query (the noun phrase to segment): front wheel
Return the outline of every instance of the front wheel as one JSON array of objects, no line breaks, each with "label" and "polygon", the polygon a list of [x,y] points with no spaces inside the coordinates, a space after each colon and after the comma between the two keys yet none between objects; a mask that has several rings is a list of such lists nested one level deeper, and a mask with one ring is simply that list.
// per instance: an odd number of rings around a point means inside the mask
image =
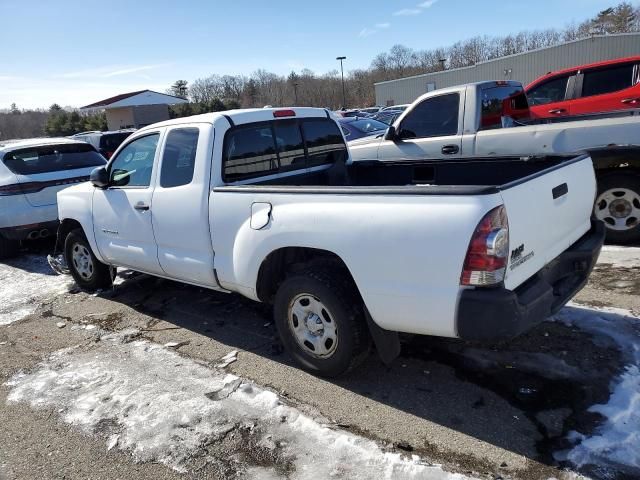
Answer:
[{"label": "front wheel", "polygon": [[65,256],[69,270],[77,285],[84,290],[93,291],[100,289],[107,288],[112,285],[112,276],[111,267],[100,262],[95,256],[82,230],[80,229],[75,229],[68,234],[65,241]]},{"label": "front wheel", "polygon": [[628,173],[610,173],[598,178],[598,194],[594,208],[595,217],[603,221],[607,230],[606,239],[612,243],[625,244],[640,241],[640,176]]},{"label": "front wheel", "polygon": [[337,271],[306,270],[308,271],[287,277],[278,289],[274,303],[274,312],[275,322],[281,339],[286,349],[302,367],[311,372],[326,377],[335,377],[352,369],[364,359],[369,351],[370,341],[365,321],[362,302],[352,282],[347,280],[342,272]]}]

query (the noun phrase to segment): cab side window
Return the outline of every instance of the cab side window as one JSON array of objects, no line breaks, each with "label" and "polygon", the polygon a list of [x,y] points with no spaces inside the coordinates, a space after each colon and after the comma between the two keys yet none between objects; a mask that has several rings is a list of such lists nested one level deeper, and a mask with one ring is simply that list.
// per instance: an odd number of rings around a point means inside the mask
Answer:
[{"label": "cab side window", "polygon": [[594,96],[614,92],[628,88],[632,86],[634,81],[633,75],[634,73],[634,65],[630,63],[611,67],[591,70],[586,70],[584,73],[582,93],[582,97]]},{"label": "cab side window", "polygon": [[430,98],[420,103],[402,120],[398,134],[401,139],[423,138],[456,135],[458,131],[459,104],[460,100],[458,93],[453,93]]},{"label": "cab side window", "polygon": [[564,101],[566,93],[569,76],[562,76],[547,81],[531,89],[527,94],[528,99],[531,106],[535,106]]},{"label": "cab side window", "polygon": [[110,184],[114,186],[127,187],[146,187],[150,185],[155,155],[159,137],[159,133],[154,133],[134,140],[123,148],[110,165]]},{"label": "cab side window", "polygon": [[189,184],[193,179],[195,164],[197,146],[199,135],[199,128],[179,128],[171,130],[168,134],[163,154],[161,171],[160,176],[160,185],[164,188],[170,188]]}]

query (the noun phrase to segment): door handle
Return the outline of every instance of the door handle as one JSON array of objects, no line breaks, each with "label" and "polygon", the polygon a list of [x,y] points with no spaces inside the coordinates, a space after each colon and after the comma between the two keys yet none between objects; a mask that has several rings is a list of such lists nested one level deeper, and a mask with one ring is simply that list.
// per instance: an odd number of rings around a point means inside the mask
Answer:
[{"label": "door handle", "polygon": [[621,100],[621,103],[626,104],[630,104],[634,105],[638,103],[640,103],[640,98],[629,98]]},{"label": "door handle", "polygon": [[567,183],[564,183],[557,186],[552,189],[552,195],[554,200],[559,198],[567,194],[568,192],[568,187]]},{"label": "door handle", "polygon": [[134,208],[139,211],[148,211],[150,208],[150,206],[142,202],[138,202],[138,203],[134,205]]},{"label": "door handle", "polygon": [[457,154],[459,151],[459,147],[456,145],[444,145],[441,150],[442,154],[446,154],[448,155],[453,154]]},{"label": "door handle", "polygon": [[551,109],[547,112],[553,114],[558,114],[565,113],[566,111],[566,109],[560,108],[558,109]]}]

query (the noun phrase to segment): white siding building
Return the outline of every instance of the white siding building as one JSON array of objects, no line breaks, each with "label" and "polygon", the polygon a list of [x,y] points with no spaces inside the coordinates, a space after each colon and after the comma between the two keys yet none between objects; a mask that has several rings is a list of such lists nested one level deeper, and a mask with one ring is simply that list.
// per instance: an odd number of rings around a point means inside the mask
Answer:
[{"label": "white siding building", "polygon": [[80,108],[84,110],[105,110],[109,130],[116,130],[126,128],[140,128],[150,124],[169,119],[169,105],[188,103],[186,99],[149,90],[143,90],[117,95]]}]

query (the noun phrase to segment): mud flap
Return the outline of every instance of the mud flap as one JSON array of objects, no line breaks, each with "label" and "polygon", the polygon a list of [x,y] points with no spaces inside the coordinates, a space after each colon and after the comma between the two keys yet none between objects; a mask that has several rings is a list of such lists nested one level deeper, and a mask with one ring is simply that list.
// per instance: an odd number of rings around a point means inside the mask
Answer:
[{"label": "mud flap", "polygon": [[383,363],[388,366],[399,356],[401,347],[400,346],[399,336],[397,332],[390,331],[383,329],[374,322],[367,308],[365,306],[365,315],[369,331],[376,347],[379,356]]},{"label": "mud flap", "polygon": [[47,255],[47,262],[54,272],[60,275],[70,274],[63,252],[64,239],[61,238],[62,224],[58,228],[56,235],[56,242],[52,254]]}]

